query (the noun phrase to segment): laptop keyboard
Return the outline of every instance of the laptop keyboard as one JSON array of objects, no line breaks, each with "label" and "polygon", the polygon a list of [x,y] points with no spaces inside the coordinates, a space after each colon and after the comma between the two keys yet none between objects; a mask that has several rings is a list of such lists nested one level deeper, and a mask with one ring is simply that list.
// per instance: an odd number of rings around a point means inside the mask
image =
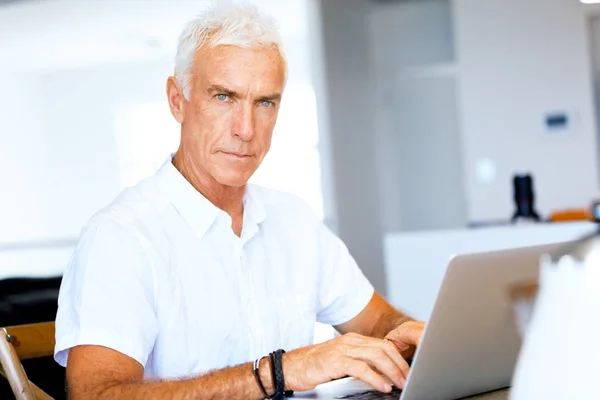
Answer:
[{"label": "laptop keyboard", "polygon": [[370,391],[348,395],[337,397],[335,398],[339,399],[344,399],[367,400],[398,400],[402,391],[399,389],[394,387],[391,393],[384,393],[376,391]]}]

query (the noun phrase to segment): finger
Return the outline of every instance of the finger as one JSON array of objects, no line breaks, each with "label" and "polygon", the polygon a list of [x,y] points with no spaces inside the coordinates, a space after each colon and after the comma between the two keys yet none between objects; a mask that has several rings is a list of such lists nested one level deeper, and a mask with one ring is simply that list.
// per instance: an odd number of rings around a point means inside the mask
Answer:
[{"label": "finger", "polygon": [[403,357],[394,343],[388,340],[383,340],[372,338],[367,338],[363,344],[370,347],[374,347],[382,349],[386,354],[394,363],[400,370],[402,374],[404,381],[407,379],[410,369],[409,365]]},{"label": "finger", "polygon": [[348,365],[346,369],[346,374],[362,381],[366,383],[380,392],[389,393],[392,389],[391,385],[380,375],[371,369],[367,363],[357,360],[349,359]]},{"label": "finger", "polygon": [[375,338],[358,335],[346,334],[344,339],[349,346],[347,347],[351,348],[356,346],[372,348],[376,347],[385,351],[388,356],[397,366],[400,369],[405,380],[408,376],[410,368],[408,364],[394,343],[388,340],[377,339]]},{"label": "finger", "polygon": [[[348,345],[347,349],[352,349],[356,347],[371,349],[376,348],[384,351],[388,358],[392,360],[395,365],[400,371],[401,377],[396,374],[394,368],[383,370],[384,366],[372,365],[386,375],[396,385],[403,388],[406,382],[410,369],[409,365],[400,353],[397,347],[393,343],[388,340],[379,339],[353,334],[344,335],[344,342]],[[367,360],[363,357],[358,357],[364,361]]]},{"label": "finger", "polygon": [[393,331],[389,333],[387,337],[397,342],[415,346],[418,346],[420,343],[425,324],[424,322],[414,322],[410,321],[400,326],[400,328]]},{"label": "finger", "polygon": [[415,337],[413,338],[415,345],[415,346],[419,346],[425,329],[426,323],[424,322],[416,322],[416,329],[414,329],[414,333],[413,333]]},{"label": "finger", "polygon": [[394,362],[402,372],[404,380],[406,380],[410,371],[410,366],[399,351],[395,344],[388,340],[382,340],[380,343],[386,353]]},{"label": "finger", "polygon": [[347,355],[351,357],[362,361],[375,368],[397,386],[403,388],[405,384],[406,378],[403,372],[388,355],[382,348],[376,347],[359,346],[353,348],[348,351]]}]

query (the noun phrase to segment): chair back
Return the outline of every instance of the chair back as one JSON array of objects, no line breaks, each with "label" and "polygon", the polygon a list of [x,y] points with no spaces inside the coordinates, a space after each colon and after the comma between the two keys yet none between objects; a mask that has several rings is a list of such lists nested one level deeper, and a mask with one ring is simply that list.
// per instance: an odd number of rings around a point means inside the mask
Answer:
[{"label": "chair back", "polygon": [[21,362],[23,360],[48,356],[53,355],[55,343],[55,326],[54,322],[46,322],[40,323],[0,328],[0,374],[8,380],[14,395],[17,400],[52,400],[52,398],[28,379]]}]

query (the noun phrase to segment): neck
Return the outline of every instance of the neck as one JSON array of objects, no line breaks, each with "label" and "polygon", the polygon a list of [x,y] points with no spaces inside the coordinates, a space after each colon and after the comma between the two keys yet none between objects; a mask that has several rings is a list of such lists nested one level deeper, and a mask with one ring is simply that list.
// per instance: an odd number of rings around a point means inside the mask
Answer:
[{"label": "neck", "polygon": [[195,189],[199,192],[215,206],[229,214],[233,222],[233,228],[239,236],[237,225],[241,228],[241,221],[243,214],[243,200],[245,192],[245,186],[235,187],[223,185],[218,182],[200,166],[194,163],[194,160],[188,156],[186,152],[180,148],[176,153],[172,162],[175,167]]}]

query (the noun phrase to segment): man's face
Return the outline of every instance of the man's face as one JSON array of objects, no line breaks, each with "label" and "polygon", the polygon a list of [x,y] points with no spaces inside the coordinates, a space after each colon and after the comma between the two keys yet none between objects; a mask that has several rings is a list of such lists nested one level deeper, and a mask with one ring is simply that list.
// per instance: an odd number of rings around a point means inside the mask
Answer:
[{"label": "man's face", "polygon": [[285,80],[285,66],[278,51],[274,49],[250,49],[226,45],[208,49],[200,49],[196,54],[191,82],[190,99],[185,104],[182,126],[182,143],[197,168],[222,185],[239,187],[245,185],[261,163],[270,147],[272,135],[276,121]]}]

